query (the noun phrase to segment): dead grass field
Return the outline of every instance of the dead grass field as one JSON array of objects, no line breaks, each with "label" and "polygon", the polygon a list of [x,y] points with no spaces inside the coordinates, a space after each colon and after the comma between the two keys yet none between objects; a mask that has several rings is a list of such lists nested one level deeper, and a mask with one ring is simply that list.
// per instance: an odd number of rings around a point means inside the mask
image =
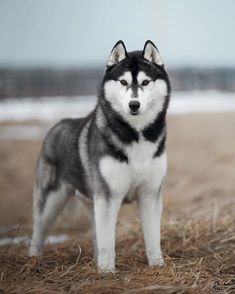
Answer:
[{"label": "dead grass field", "polygon": [[[44,256],[39,259],[28,259],[26,245],[11,245],[0,247],[0,293],[146,293],[235,293],[235,113],[220,114],[201,114],[174,116],[168,116],[168,145],[169,172],[164,194],[164,210],[162,224],[162,248],[166,263],[165,268],[148,268],[145,255],[144,244],[135,203],[122,208],[118,224],[117,245],[117,273],[108,275],[98,274],[93,257],[89,225],[84,216],[80,224],[65,215],[59,218],[53,232],[69,232],[71,239],[59,245],[47,245]],[[31,193],[34,174],[34,168],[41,142],[15,141],[0,141],[0,148],[0,226],[19,225],[18,229],[13,229],[1,235],[15,236],[31,234],[27,226],[31,224]],[[70,229],[64,228],[65,223]]]}]

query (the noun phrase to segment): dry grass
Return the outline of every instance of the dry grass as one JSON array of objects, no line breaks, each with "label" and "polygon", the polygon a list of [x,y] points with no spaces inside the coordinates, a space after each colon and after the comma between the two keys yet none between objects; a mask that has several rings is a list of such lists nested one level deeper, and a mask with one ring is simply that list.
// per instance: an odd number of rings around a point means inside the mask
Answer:
[{"label": "dry grass", "polygon": [[44,258],[26,258],[26,247],[1,248],[0,262],[1,282],[1,289],[7,293],[128,293],[235,293],[235,241],[233,227],[234,223],[229,223],[228,219],[216,223],[208,222],[164,223],[162,241],[163,248],[166,264],[165,268],[148,268],[144,250],[144,245],[138,223],[133,222],[131,231],[120,239],[117,245],[117,273],[106,275],[97,273],[96,266],[92,256],[91,240],[84,234],[79,240],[72,240],[57,246],[47,246]]},{"label": "dry grass", "polygon": [[[67,232],[71,235],[71,239],[59,245],[47,245],[44,256],[39,259],[27,257],[27,248],[23,245],[15,245],[0,247],[0,293],[126,293],[130,294],[141,293],[235,293],[235,175],[234,171],[235,163],[235,139],[234,135],[235,127],[235,114],[204,115],[169,117],[169,138],[168,142],[169,158],[169,170],[168,181],[165,188],[165,198],[162,228],[162,248],[166,263],[164,268],[148,268],[146,259],[142,234],[137,216],[135,204],[125,206],[122,210],[118,225],[117,244],[117,273],[106,275],[97,273],[96,266],[93,257],[90,230],[85,219],[76,232],[64,229],[64,222],[75,225],[65,217],[61,218],[57,226],[62,232]],[[31,221],[31,184],[33,180],[33,168],[39,150],[40,142],[0,142],[0,157],[1,161],[0,180],[0,225],[7,225],[16,224],[29,225]],[[12,237],[24,234],[30,234],[23,227],[10,233]]]}]

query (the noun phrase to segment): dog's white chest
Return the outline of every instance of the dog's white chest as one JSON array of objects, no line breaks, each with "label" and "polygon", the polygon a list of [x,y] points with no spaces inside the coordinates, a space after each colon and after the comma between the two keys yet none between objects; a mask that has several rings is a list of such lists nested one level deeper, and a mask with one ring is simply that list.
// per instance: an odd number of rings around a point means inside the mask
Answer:
[{"label": "dog's white chest", "polygon": [[134,143],[125,149],[128,159],[128,163],[119,161],[111,156],[107,156],[103,157],[100,161],[100,169],[101,173],[107,184],[110,188],[114,194],[126,195],[127,193],[135,190],[135,188],[141,185],[154,185],[156,178],[154,177],[162,176],[163,173],[165,173],[166,166],[165,161],[165,156],[161,156],[160,158],[154,158],[154,154],[158,148],[157,144],[152,143],[143,139],[141,139],[138,143]]},{"label": "dog's white chest", "polygon": [[126,152],[128,157],[129,162],[128,163],[129,167],[135,175],[136,176],[144,175],[143,172],[145,170],[151,169],[151,165],[153,164],[153,157],[154,153],[156,150],[157,146],[153,143],[143,139],[137,143],[133,143],[131,146],[126,148]]}]

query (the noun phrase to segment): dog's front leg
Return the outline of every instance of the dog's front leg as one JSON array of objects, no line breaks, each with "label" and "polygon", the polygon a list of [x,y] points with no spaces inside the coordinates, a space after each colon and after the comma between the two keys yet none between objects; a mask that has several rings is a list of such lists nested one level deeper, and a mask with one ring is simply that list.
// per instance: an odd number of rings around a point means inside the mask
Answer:
[{"label": "dog's front leg", "polygon": [[97,257],[98,267],[101,272],[115,272],[115,248],[116,226],[117,218],[121,203],[121,199],[116,199],[118,198],[113,199],[108,196],[97,194],[95,194],[94,199],[94,214],[95,228],[97,247]]},{"label": "dog's front leg", "polygon": [[144,236],[146,248],[146,252],[148,260],[149,266],[156,266],[154,265],[160,266],[164,265],[164,261],[162,257],[161,247],[160,228],[162,208],[162,200],[160,190],[158,194],[147,191],[144,193],[142,192],[139,196],[138,201],[141,220]]}]

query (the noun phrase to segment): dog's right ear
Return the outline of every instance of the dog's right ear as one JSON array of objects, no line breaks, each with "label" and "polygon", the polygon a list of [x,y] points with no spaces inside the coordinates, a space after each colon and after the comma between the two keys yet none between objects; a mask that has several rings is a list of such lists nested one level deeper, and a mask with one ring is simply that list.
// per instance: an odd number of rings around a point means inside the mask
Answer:
[{"label": "dog's right ear", "polygon": [[107,63],[107,67],[110,67],[119,63],[126,58],[128,54],[127,53],[124,42],[121,40],[115,44],[115,45],[112,50],[109,58]]},{"label": "dog's right ear", "polygon": [[145,43],[142,55],[144,59],[148,60],[148,61],[156,64],[162,66],[164,66],[163,61],[161,57],[157,48],[152,41],[149,40]]}]

